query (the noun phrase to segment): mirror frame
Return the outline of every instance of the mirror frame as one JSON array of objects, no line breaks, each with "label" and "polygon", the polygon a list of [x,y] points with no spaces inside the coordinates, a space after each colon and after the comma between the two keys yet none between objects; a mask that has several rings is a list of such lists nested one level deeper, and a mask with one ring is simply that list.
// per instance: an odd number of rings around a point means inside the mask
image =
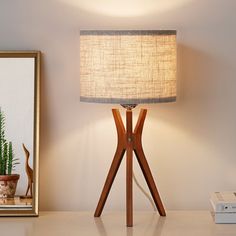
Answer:
[{"label": "mirror frame", "polygon": [[33,148],[34,146],[33,159],[33,194],[32,209],[28,210],[0,210],[0,216],[38,216],[39,212],[38,201],[39,203],[39,133],[40,111],[40,71],[41,51],[0,51],[0,58],[34,58],[34,72],[35,70],[34,77],[34,125],[33,129],[34,134],[33,137]]}]

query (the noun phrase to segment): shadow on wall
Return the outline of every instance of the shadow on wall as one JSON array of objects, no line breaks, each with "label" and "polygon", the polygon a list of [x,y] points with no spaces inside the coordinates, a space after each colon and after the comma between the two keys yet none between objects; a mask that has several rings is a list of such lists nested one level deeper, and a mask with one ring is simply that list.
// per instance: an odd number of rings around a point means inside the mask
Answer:
[{"label": "shadow on wall", "polygon": [[[184,172],[194,165],[201,167],[199,170],[203,176],[207,176],[210,172],[213,179],[217,177],[220,172],[221,162],[225,167],[226,163],[232,166],[236,165],[235,155],[236,151],[235,143],[236,137],[236,109],[233,108],[232,103],[236,98],[234,91],[236,83],[232,76],[236,73],[235,68],[229,68],[229,65],[220,59],[202,51],[194,49],[184,45],[178,45],[178,58],[179,62],[178,75],[178,97],[176,103],[168,104],[158,104],[150,106],[150,118],[157,123],[157,127],[163,124],[165,129],[155,130],[168,133],[154,133],[151,138],[157,141],[162,147],[167,145],[163,150],[171,148],[178,150],[183,157],[179,161],[184,161],[182,167]],[[228,177],[222,180],[222,189],[231,184]],[[167,151],[166,158],[170,158],[169,163],[175,161],[175,156]],[[215,189],[219,188],[220,183],[213,181],[211,187],[208,191],[212,191],[216,185]],[[197,184],[201,184],[201,178],[199,177]],[[204,165],[205,162],[216,163]],[[186,144],[181,143],[184,139]],[[156,127],[152,127],[152,132]],[[188,150],[192,146],[192,151]],[[196,177],[199,174],[195,173]],[[170,186],[174,183],[169,183]]]},{"label": "shadow on wall", "polygon": [[157,119],[157,123],[159,119],[178,129],[187,133],[191,136],[203,143],[211,146],[219,151],[224,153],[228,148],[233,149],[236,136],[236,125],[234,125],[236,118],[236,110],[232,108],[232,101],[236,99],[234,88],[236,85],[236,81],[233,79],[232,74],[236,74],[236,69],[232,67],[220,58],[213,55],[210,55],[203,51],[197,50],[181,44],[178,47],[178,89],[177,102],[170,104],[163,104],[151,105],[150,114]]},{"label": "shadow on wall", "polygon": [[[160,189],[164,189],[167,185],[166,192],[162,191],[163,198],[168,209],[176,209],[177,206],[182,206],[182,209],[188,209],[188,205],[195,209],[205,207],[210,192],[215,191],[230,190],[235,184],[234,176],[236,163],[235,155],[236,151],[235,141],[236,139],[236,110],[233,104],[236,99],[236,95],[234,91],[236,86],[236,82],[234,78],[236,71],[235,67],[219,56],[211,53],[211,50],[205,51],[195,49],[181,43],[178,47],[178,97],[176,103],[150,105],[149,113],[151,121],[146,125],[150,125],[149,129],[146,133],[146,140],[155,140],[156,146],[152,143],[146,143],[147,156],[152,156],[151,165],[161,178],[165,179],[165,185],[159,184]],[[182,200],[184,197],[180,191],[180,185],[184,186],[189,193],[189,199]],[[199,197],[199,202],[193,203],[190,199],[194,199],[194,194]],[[191,183],[187,177],[186,176],[191,177]],[[159,154],[156,157],[155,152]]]}]

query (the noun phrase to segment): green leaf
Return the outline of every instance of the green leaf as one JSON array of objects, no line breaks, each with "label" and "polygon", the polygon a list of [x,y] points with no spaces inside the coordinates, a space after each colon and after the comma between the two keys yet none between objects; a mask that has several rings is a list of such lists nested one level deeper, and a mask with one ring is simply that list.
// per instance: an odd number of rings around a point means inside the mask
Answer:
[{"label": "green leaf", "polygon": [[6,119],[4,114],[0,106],[0,175],[4,175],[8,174],[10,175],[12,173],[13,167],[19,164],[20,164],[19,159],[20,158],[14,158],[14,154],[12,142],[6,140],[5,135],[5,121]]}]

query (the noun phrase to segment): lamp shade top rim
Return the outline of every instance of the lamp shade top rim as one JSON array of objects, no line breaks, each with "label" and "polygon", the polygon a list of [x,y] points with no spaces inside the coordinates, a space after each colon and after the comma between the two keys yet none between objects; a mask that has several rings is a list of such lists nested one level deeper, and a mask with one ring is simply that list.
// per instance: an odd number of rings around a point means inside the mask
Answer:
[{"label": "lamp shade top rim", "polygon": [[175,30],[80,30],[80,35],[176,35],[177,33],[177,31]]}]

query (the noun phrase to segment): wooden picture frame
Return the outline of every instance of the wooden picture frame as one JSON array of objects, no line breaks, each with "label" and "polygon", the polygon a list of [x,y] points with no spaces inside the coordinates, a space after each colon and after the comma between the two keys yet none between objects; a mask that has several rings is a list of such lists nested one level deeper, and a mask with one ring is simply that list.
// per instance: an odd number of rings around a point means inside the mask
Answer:
[{"label": "wooden picture frame", "polygon": [[[4,139],[0,137],[0,147],[2,144],[2,155],[0,152],[0,216],[38,216],[39,161],[39,126],[40,104],[40,51],[0,51],[0,102],[1,114],[5,117],[4,126]],[[15,166],[15,174],[20,176],[17,184],[15,193],[10,195],[9,191],[3,192],[9,187],[4,180],[3,173],[9,177],[11,173],[11,164],[12,154],[11,154],[13,148],[13,168]],[[8,151],[4,153],[4,144]],[[7,167],[4,173],[4,165]],[[9,184],[14,183],[9,181]]]}]

